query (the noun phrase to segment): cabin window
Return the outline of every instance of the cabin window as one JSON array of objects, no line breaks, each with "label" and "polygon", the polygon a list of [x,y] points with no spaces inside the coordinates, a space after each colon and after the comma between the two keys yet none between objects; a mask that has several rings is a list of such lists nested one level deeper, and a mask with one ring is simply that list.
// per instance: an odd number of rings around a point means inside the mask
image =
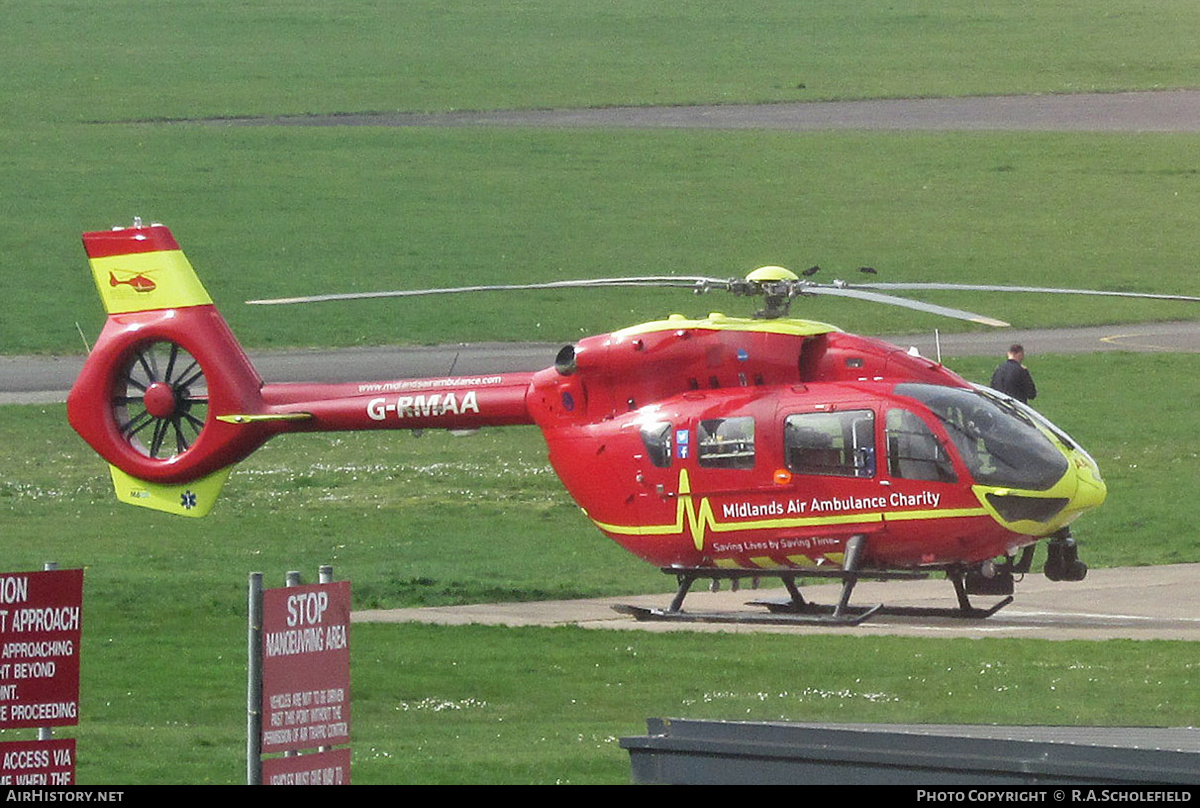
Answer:
[{"label": "cabin window", "polygon": [[927,481],[954,482],[958,479],[943,444],[932,431],[916,414],[906,410],[894,409],[888,412],[886,418],[886,428],[889,474],[895,478]]},{"label": "cabin window", "polygon": [[819,412],[791,415],[786,418],[784,431],[786,466],[794,473],[866,478],[875,476],[874,413],[870,410],[854,410],[839,412]]},{"label": "cabin window", "polygon": [[665,468],[670,466],[672,455],[672,424],[668,422],[652,422],[641,427],[640,433],[649,461],[656,467]]},{"label": "cabin window", "polygon": [[698,460],[701,467],[737,469],[750,469],[754,467],[755,459],[755,425],[752,417],[734,417],[732,418],[701,420],[697,432]]}]

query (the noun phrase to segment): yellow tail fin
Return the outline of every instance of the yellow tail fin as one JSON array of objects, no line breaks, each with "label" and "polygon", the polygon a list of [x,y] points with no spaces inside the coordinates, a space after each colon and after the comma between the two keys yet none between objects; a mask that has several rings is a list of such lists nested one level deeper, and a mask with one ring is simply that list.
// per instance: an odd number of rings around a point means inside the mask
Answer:
[{"label": "yellow tail fin", "polygon": [[163,309],[173,309],[212,304],[211,299],[170,231],[160,225],[143,228],[139,222],[132,228],[115,228],[111,231],[87,234],[85,240],[94,281],[107,314],[114,314]]}]

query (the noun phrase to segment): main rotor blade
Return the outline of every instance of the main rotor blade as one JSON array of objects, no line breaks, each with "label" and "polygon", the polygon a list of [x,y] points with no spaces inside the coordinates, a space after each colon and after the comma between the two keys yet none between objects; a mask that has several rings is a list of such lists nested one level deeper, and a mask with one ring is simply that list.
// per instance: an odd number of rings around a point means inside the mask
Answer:
[{"label": "main rotor blade", "polygon": [[895,290],[926,291],[976,291],[1082,295],[1181,301],[1190,302],[1200,302],[1200,297],[1181,295],[1077,289],[1016,286],[937,283],[900,283],[855,283],[846,285],[852,288]]},{"label": "main rotor blade", "polygon": [[383,298],[427,296],[432,295],[481,292],[616,287],[666,287],[685,288],[703,291],[713,287],[726,289],[730,281],[696,276],[635,276],[635,277],[574,280],[521,284],[483,285],[445,288],[329,294],[295,297],[251,300],[245,302],[252,305],[276,305]]},{"label": "main rotor blade", "polygon": [[897,296],[883,294],[859,288],[866,284],[855,284],[857,285],[833,286],[822,285],[807,287],[806,291],[816,294],[851,298],[897,306],[995,327],[1010,327],[1009,323],[993,318],[967,311],[927,303]]}]

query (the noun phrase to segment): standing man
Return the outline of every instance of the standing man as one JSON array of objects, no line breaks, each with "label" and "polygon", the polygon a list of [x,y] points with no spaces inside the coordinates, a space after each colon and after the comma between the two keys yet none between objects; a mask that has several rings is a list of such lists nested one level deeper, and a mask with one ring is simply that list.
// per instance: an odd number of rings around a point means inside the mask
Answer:
[{"label": "standing man", "polygon": [[1012,344],[1009,349],[1006,361],[999,366],[994,372],[990,383],[990,387],[1024,403],[1036,398],[1037,393],[1035,384],[1029,371],[1023,364],[1024,358],[1024,350],[1021,344]]}]

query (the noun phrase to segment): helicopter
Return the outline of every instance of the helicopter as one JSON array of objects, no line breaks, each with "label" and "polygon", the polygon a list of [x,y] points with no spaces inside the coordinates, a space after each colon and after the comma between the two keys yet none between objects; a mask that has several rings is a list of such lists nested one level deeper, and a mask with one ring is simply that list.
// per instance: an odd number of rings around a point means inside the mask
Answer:
[{"label": "helicopter", "polygon": [[[1036,544],[1048,544],[1043,573],[1055,581],[1080,581],[1088,573],[1070,529],[1076,518],[1105,502],[1107,487],[1095,461],[1081,445],[1032,408],[999,392],[971,383],[938,362],[880,340],[789,315],[791,303],[800,297],[837,296],[884,303],[999,327],[1009,325],[994,318],[893,295],[894,290],[955,289],[1101,295],[1199,301],[1187,296],[986,285],[818,282],[777,266],[759,267],[744,278],[659,276],[329,295],[249,301],[259,305],[520,289],[661,286],[762,298],[764,306],[750,317],[679,315],[585,338],[562,348],[543,371],[348,383],[264,383],[206,291],[168,226],[134,221],[133,226],[83,233],[82,241],[108,317],[67,399],[68,422],[108,464],[119,501],[183,516],[207,515],[234,466],[272,438],[285,433],[360,430],[462,430],[532,424],[541,429],[552,467],[587,519],[606,537],[677,579],[676,595],[665,609],[618,607],[639,620],[811,622],[853,626],[881,612],[985,618],[1012,602],[1016,579],[1030,571]],[[911,609],[851,604],[854,587],[862,579],[905,580],[943,573],[955,587],[956,609]],[[777,577],[788,595],[759,612],[732,615],[689,612],[682,607],[695,581],[757,581]],[[800,590],[812,578],[841,582],[837,604],[812,604]],[[153,288],[109,280],[154,274]],[[1000,598],[990,606],[975,606],[975,595]]]}]

